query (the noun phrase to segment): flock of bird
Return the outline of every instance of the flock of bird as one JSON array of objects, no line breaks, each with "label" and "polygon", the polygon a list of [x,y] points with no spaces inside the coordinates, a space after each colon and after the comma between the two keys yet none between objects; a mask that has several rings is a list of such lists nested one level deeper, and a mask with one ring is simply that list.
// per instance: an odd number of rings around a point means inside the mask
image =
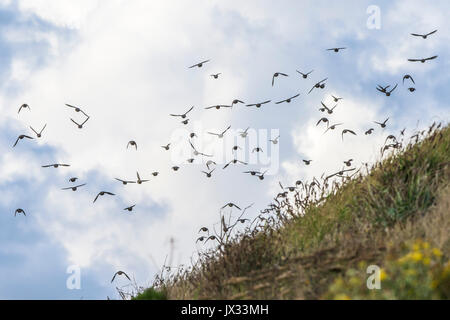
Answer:
[{"label": "flock of bird", "polygon": [[[324,134],[344,125],[344,123],[332,123],[331,118],[343,97],[331,95],[334,107],[321,102],[318,111],[328,115],[320,117],[315,126],[326,125]],[[253,107],[260,108],[273,100],[265,100],[246,104],[242,99],[233,99],[229,105],[221,104],[205,107],[206,110],[213,109],[232,108],[240,104],[248,108]],[[70,117],[70,121],[80,129],[90,120],[90,116],[79,107],[68,104],[64,105],[82,115],[81,119],[76,120]],[[192,151],[192,158],[186,160],[192,164],[197,156],[211,158],[214,156],[198,150],[195,146],[192,139],[197,137],[196,133],[191,132],[188,141]],[[388,97],[392,95],[398,86],[398,82],[394,85],[377,85],[376,90]],[[136,171],[136,179],[114,179],[124,185],[131,184],[142,184],[151,180],[141,178],[140,174]],[[189,121],[188,115],[194,110],[194,105],[183,113],[170,113],[169,117],[180,118],[183,125],[187,125]],[[213,159],[209,159],[205,162],[207,169],[201,171],[207,178],[211,178],[213,173],[216,169],[217,164]],[[71,177],[67,180],[72,184],[61,189],[76,191],[87,183],[78,183],[78,177]],[[205,242],[218,239],[217,235],[209,235],[208,227],[202,227],[198,232],[207,232],[207,235],[201,235],[196,242]],[[403,86],[407,82],[412,84],[407,90],[415,92],[415,81],[410,74],[405,74],[402,79]],[[272,74],[271,81],[272,87],[282,78],[290,77],[287,73],[276,72]],[[307,95],[315,89],[325,89],[328,78],[325,78],[313,84]],[[242,172],[263,180],[267,171],[261,172],[253,169]],[[104,196],[115,196],[115,193],[103,190],[98,192],[93,200],[93,204]],[[224,138],[225,134],[230,130],[231,126],[227,126],[224,130],[217,132],[207,132],[207,134],[215,136],[219,139]],[[224,169],[233,164],[247,165],[248,163],[235,157],[221,168]],[[301,95],[297,93],[289,97],[273,103],[275,104],[290,103]],[[394,135],[389,135],[386,140],[393,140],[392,144],[384,145],[384,149],[399,147]],[[424,63],[439,57],[435,55],[427,58],[419,58],[409,59],[407,61]],[[345,135],[357,135],[356,131],[345,127],[341,131],[342,142]],[[20,134],[12,147],[16,147],[20,141],[24,139],[33,140],[32,135]],[[50,168],[69,167],[69,164],[60,163],[42,165],[43,168]],[[47,124],[38,131],[30,126],[31,131],[35,134],[36,138],[41,138]],[[138,143],[134,140],[129,140],[125,148],[138,150]],[[296,70],[302,79],[309,79],[314,70],[306,72]],[[345,172],[355,170],[355,168],[346,168],[326,177],[327,179],[337,175],[341,175]],[[211,60],[208,59],[187,67],[189,68],[201,68]],[[382,121],[372,121],[382,129],[386,128],[389,117]],[[231,202],[224,205],[221,209],[232,208],[243,211],[238,205]],[[410,35],[425,39],[438,31],[435,30],[424,35],[414,33]],[[18,111],[18,115],[25,110],[31,111],[31,107],[27,104],[22,104]],[[337,53],[347,49],[346,47],[336,47],[325,50]],[[25,209],[19,208],[15,210],[14,215],[22,214],[26,217]],[[239,132],[239,136],[245,139],[248,134],[249,126],[246,130]],[[293,191],[303,182],[297,181],[293,187],[287,187],[288,191]],[[249,221],[241,215],[233,226],[237,224]],[[375,127],[370,127],[363,133],[368,136],[374,132]],[[117,271],[111,281],[117,276],[123,275],[130,279],[124,271]],[[270,138],[270,143],[278,144],[280,136]],[[260,146],[254,146],[251,152],[264,152]],[[344,160],[345,167],[351,167],[353,159]],[[170,150],[171,142],[160,146],[166,151]],[[136,204],[132,204],[122,210],[131,211],[135,208]],[[310,165],[313,159],[302,159],[304,165]],[[218,79],[221,73],[209,75],[214,79]],[[175,166],[171,168],[174,172],[179,170],[180,166]],[[159,171],[155,171],[150,174],[155,177],[159,175]],[[236,151],[242,147],[235,145],[231,150]],[[230,226],[226,227],[224,222],[223,227],[229,229]],[[400,133],[403,135],[404,130]]]}]

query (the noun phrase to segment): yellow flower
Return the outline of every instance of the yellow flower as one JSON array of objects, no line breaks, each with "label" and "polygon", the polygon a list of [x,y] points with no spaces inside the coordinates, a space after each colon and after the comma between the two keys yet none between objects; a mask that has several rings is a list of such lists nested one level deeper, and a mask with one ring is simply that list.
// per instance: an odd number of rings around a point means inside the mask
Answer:
[{"label": "yellow flower", "polygon": [[380,280],[382,281],[386,279],[387,278],[387,274],[384,269],[381,269],[380,272]]},{"label": "yellow flower", "polygon": [[423,259],[423,257],[422,253],[418,252],[414,252],[411,254],[411,258],[412,260],[417,262]]},{"label": "yellow flower", "polygon": [[432,251],[432,252],[435,256],[440,257],[442,256],[442,252],[437,248],[433,248]]},{"label": "yellow flower", "polygon": [[348,295],[344,294],[339,294],[335,296],[334,299],[335,300],[351,300],[351,299]]}]

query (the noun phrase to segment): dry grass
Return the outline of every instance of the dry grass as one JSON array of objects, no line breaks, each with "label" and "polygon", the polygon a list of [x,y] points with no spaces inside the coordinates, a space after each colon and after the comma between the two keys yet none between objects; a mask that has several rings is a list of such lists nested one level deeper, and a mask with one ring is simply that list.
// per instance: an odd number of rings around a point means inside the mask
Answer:
[{"label": "dry grass", "polygon": [[363,167],[355,174],[305,182],[292,192],[282,190],[267,209],[262,211],[258,219],[248,228],[243,231],[236,231],[233,223],[222,220],[221,230],[217,237],[217,249],[202,252],[191,268],[156,278],[154,287],[165,291],[170,299],[317,299],[321,297],[335,278],[362,261],[383,265],[386,256],[394,254],[407,242],[418,238],[425,239],[442,250],[445,257],[449,258],[450,202],[449,170],[450,148],[450,128],[433,125],[426,131],[420,132],[406,143],[400,139],[383,150],[386,157],[371,168]]}]

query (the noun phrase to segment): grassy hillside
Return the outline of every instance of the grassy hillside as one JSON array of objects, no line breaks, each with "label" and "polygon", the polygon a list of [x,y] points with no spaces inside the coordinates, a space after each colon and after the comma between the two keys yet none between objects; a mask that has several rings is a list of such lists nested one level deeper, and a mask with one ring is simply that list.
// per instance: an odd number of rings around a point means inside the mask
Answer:
[{"label": "grassy hillside", "polygon": [[[350,175],[340,175],[301,185],[295,191],[282,190],[267,209],[263,211],[251,228],[235,233],[223,222],[218,248],[203,253],[191,268],[157,278],[151,291],[162,293],[164,297],[171,299],[353,299],[380,298],[392,299],[417,298],[450,299],[450,243],[449,239],[450,221],[450,186],[449,182],[450,138],[450,128],[433,125],[429,130],[421,132],[411,139],[405,138],[385,148],[383,160],[372,167],[364,167]],[[382,290],[368,290],[366,286],[366,266],[373,263],[381,267]]]}]

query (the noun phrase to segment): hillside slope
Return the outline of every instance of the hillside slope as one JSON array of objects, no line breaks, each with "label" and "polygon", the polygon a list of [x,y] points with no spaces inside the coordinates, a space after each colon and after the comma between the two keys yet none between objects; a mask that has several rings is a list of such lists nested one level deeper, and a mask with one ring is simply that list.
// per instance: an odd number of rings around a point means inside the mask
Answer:
[{"label": "hillside slope", "polygon": [[[305,183],[297,191],[280,193],[269,207],[262,212],[255,228],[249,228],[236,234],[223,234],[216,249],[202,253],[198,260],[190,269],[157,278],[153,287],[135,298],[152,298],[152,291],[170,299],[359,299],[375,298],[396,299],[450,299],[450,243],[449,239],[450,221],[450,186],[449,181],[450,127],[433,126],[412,138],[392,145],[384,151],[390,154],[371,168],[363,168],[351,176],[339,175],[326,180]],[[366,284],[368,275],[366,269],[369,264],[378,265],[381,269],[382,290],[368,290]]]}]

